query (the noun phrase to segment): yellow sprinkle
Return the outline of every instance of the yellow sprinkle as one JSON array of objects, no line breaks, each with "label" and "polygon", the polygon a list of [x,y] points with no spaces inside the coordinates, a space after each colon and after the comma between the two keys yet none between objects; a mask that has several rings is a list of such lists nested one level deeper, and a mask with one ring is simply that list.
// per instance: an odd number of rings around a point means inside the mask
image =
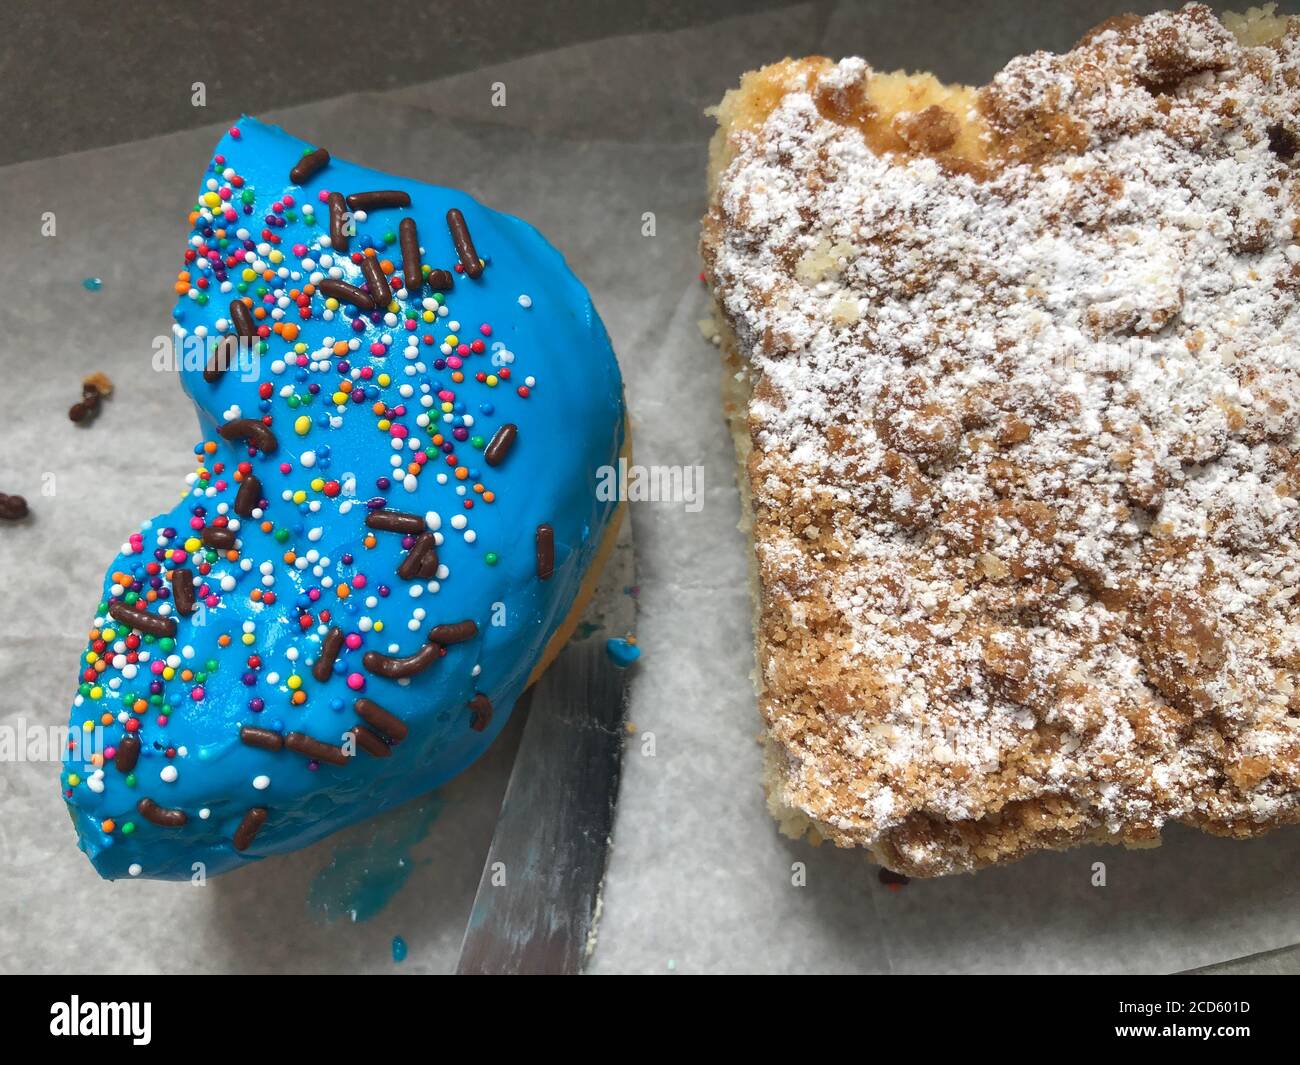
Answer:
[{"label": "yellow sprinkle", "polygon": [[377,423],[378,430],[387,431],[391,426],[389,419],[380,419]]},{"label": "yellow sprinkle", "polygon": [[283,254],[278,250],[272,250],[267,258],[273,263],[279,263],[283,261]]},{"label": "yellow sprinkle", "polygon": [[303,682],[301,677],[297,675],[291,675],[286,682],[288,687],[293,690],[301,688]]},{"label": "yellow sprinkle", "polygon": [[340,391],[336,391],[331,398],[334,403],[341,406],[347,403],[347,395]]},{"label": "yellow sprinkle", "polygon": [[425,323],[433,323],[437,317],[435,312],[425,310],[422,315],[422,318]]},{"label": "yellow sprinkle", "polygon": [[457,335],[452,334],[447,336],[444,342],[449,345],[455,347],[459,343],[459,339]]},{"label": "yellow sprinkle", "polygon": [[386,373],[380,373],[377,378],[377,382],[380,387],[387,387],[391,382],[391,377]]},{"label": "yellow sprinkle", "polygon": [[95,726],[93,720],[87,720],[82,723],[83,731],[88,733],[93,731]]},{"label": "yellow sprinkle", "polygon": [[332,297],[326,298],[325,304],[326,308],[332,311],[337,310],[340,305],[338,300]]},{"label": "yellow sprinkle", "polygon": [[97,685],[91,688],[90,697],[93,700],[97,700],[101,698],[103,694],[103,688]]},{"label": "yellow sprinkle", "polygon": [[295,344],[293,349],[296,354],[305,354],[308,350],[308,344],[300,342]]},{"label": "yellow sprinkle", "polygon": [[247,268],[242,271],[242,281],[250,282],[256,279],[258,275],[252,268]]},{"label": "yellow sprinkle", "polygon": [[307,495],[305,491],[301,489],[294,491],[292,499],[295,504],[300,504],[306,501]]},{"label": "yellow sprinkle", "polygon": [[373,627],[374,631],[379,632],[383,630],[384,626],[383,622],[378,620],[374,622]]},{"label": "yellow sprinkle", "polygon": [[255,634],[251,633],[244,633],[242,636],[242,641],[245,645],[252,646],[255,642]]},{"label": "yellow sprinkle", "polygon": [[185,542],[184,547],[187,553],[192,553],[198,550],[202,545],[201,539],[194,537],[190,537]]},{"label": "yellow sprinkle", "polygon": [[313,491],[318,492],[322,491],[325,482],[322,478],[316,477],[310,482],[310,486]]},{"label": "yellow sprinkle", "polygon": [[294,428],[296,433],[301,436],[305,436],[310,431],[312,423],[310,417],[306,415],[301,415],[294,421]]},{"label": "yellow sprinkle", "polygon": [[451,413],[453,409],[452,403],[448,402],[444,402],[441,406],[441,410],[445,413]]},{"label": "yellow sprinkle", "polygon": [[74,787],[80,784],[80,775],[75,773],[70,773],[68,777],[68,782],[69,786]]},{"label": "yellow sprinkle", "polygon": [[89,664],[93,664],[99,660],[99,654],[93,651],[86,652],[85,661]]},{"label": "yellow sprinkle", "polygon": [[496,375],[488,375],[485,382],[489,387],[495,387],[498,383],[498,379]]},{"label": "yellow sprinkle", "polygon": [[216,192],[208,191],[202,197],[205,206],[215,209],[221,205],[221,198]]},{"label": "yellow sprinkle", "polygon": [[165,680],[173,680],[176,674],[175,668],[169,666],[164,668],[162,675]]},{"label": "yellow sprinkle", "polygon": [[107,628],[102,631],[101,636],[106,642],[114,640],[116,636],[116,630],[111,628]]}]

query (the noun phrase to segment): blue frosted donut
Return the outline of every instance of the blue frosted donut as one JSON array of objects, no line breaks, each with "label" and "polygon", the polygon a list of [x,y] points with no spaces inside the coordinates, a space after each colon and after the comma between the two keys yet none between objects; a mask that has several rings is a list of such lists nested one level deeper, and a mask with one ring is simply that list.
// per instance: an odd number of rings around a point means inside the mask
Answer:
[{"label": "blue frosted donut", "polygon": [[594,491],[598,468],[615,463],[624,446],[624,409],[618,364],[587,292],[555,249],[528,223],[484,207],[462,192],[398,178],[334,159],[275,128],[244,117],[219,144],[199,191],[178,289],[173,346],[154,355],[159,368],[174,364],[199,416],[198,466],[179,505],[133,534],[109,567],[84,656],[60,781],[83,849],[103,877],[191,878],[300,847],[441,784],[481,755],[502,727],[518,695],[565,636],[616,526],[617,506]]}]

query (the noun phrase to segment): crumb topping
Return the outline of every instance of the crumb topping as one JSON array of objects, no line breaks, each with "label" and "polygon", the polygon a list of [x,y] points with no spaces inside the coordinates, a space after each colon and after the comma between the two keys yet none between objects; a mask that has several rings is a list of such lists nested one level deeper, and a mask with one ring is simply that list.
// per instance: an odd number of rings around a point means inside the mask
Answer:
[{"label": "crumb topping", "polygon": [[760,121],[732,123],[703,241],[720,309],[743,356],[751,448],[748,465],[761,596],[757,663],[780,804],[803,813],[834,843],[869,846],[896,871],[925,875],[961,870],[1087,839],[1152,842],[1170,819],[1241,837],[1300,818],[1300,546],[1300,182],[1300,21],[1280,23],[1281,37],[1247,47],[1202,6],[1107,21],[1065,56],[1041,52],[1015,59],[983,89],[913,109],[883,109],[879,76],[861,60],[788,62],[760,73],[771,104]]}]

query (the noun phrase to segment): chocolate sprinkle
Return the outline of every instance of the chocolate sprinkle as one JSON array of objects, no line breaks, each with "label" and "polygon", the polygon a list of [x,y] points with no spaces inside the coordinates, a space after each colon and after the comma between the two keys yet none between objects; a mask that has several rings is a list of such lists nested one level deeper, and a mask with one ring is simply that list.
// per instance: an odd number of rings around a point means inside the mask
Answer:
[{"label": "chocolate sprinkle", "polygon": [[0,492],[0,519],[11,521],[20,520],[28,515],[29,509],[26,499],[19,495],[7,495]]},{"label": "chocolate sprinkle", "polygon": [[303,155],[293,167],[290,172],[289,177],[291,183],[301,186],[330,162],[330,156],[327,150],[322,148],[318,148]]},{"label": "chocolate sprinkle", "polygon": [[438,557],[435,536],[426,532],[418,537],[398,567],[398,576],[405,580],[421,579],[428,580],[435,576],[438,566]]},{"label": "chocolate sprinkle", "polygon": [[193,571],[185,567],[178,567],[171,572],[172,598],[177,613],[183,616],[188,616],[193,613],[195,606],[195,596],[193,582]]},{"label": "chocolate sprinkle", "polygon": [[[205,380],[209,383],[215,383],[220,380],[221,376],[233,366],[237,360],[238,340],[236,336],[227,335],[217,338],[212,347],[203,374]],[[240,306],[244,306],[241,302],[237,301]]]},{"label": "chocolate sprinkle", "polygon": [[332,249],[344,253],[348,251],[349,245],[349,237],[345,229],[348,213],[343,196],[337,192],[333,192],[328,195],[329,227]]},{"label": "chocolate sprinkle", "polygon": [[472,639],[477,635],[478,628],[474,620],[468,619],[460,622],[442,624],[434,627],[428,634],[428,641],[446,646],[456,644]]},{"label": "chocolate sprinkle", "polygon": [[363,666],[370,672],[388,679],[399,679],[415,675],[427,669],[442,657],[445,652],[440,645],[426,643],[411,655],[404,657],[393,657],[374,651],[368,651],[363,656]]},{"label": "chocolate sprinkle", "polygon": [[368,513],[365,520],[367,527],[380,531],[416,535],[425,531],[426,525],[424,518],[418,515],[389,509],[379,509]]},{"label": "chocolate sprinkle", "polygon": [[447,213],[446,218],[457,252],[465,273],[472,278],[477,278],[482,272],[483,267],[474,245],[462,212],[458,209],[452,208]]},{"label": "chocolate sprinkle", "polygon": [[233,504],[233,508],[237,514],[243,517],[252,517],[254,511],[261,503],[262,486],[259,478],[249,473],[242,480]]},{"label": "chocolate sprinkle", "polygon": [[232,842],[235,850],[242,852],[250,846],[267,819],[268,811],[265,807],[253,807],[247,811],[235,833]]},{"label": "chocolate sprinkle", "polygon": [[257,329],[248,306],[242,299],[236,299],[231,302],[229,310],[231,319],[237,334],[250,340],[259,340]]},{"label": "chocolate sprinkle", "polygon": [[400,208],[409,207],[411,203],[409,194],[400,190],[376,190],[349,194],[346,198],[346,205],[353,210],[369,210],[379,208]]},{"label": "chocolate sprinkle", "polygon": [[341,629],[336,626],[329,630],[322,642],[320,654],[311,668],[314,678],[321,682],[327,682],[331,676],[334,664],[344,643],[344,635]]},{"label": "chocolate sprinkle", "polygon": [[368,310],[374,309],[375,303],[370,294],[358,287],[336,279],[326,279],[319,282],[318,289],[322,295],[334,298],[353,305],[361,309]]},{"label": "chocolate sprinkle", "polygon": [[174,637],[178,627],[175,618],[154,614],[142,609],[133,608],[122,602],[114,602],[109,605],[108,612],[114,619],[147,635]]},{"label": "chocolate sprinkle", "polygon": [[299,732],[290,732],[284,736],[284,746],[290,750],[315,760],[340,766],[347,765],[349,756],[338,746],[327,744]]},{"label": "chocolate sprinkle", "polygon": [[162,807],[151,799],[146,797],[139,800],[137,804],[137,810],[147,820],[161,827],[181,827],[187,823],[188,817],[182,810]]},{"label": "chocolate sprinkle", "polygon": [[388,281],[375,256],[364,256],[361,265],[361,270],[366,280],[368,293],[376,307],[380,309],[387,308],[392,299],[392,291]]},{"label": "chocolate sprinkle", "polygon": [[280,751],[285,745],[284,737],[277,731],[251,726],[242,726],[240,730],[240,739],[245,745],[269,751]]},{"label": "chocolate sprinkle", "polygon": [[355,711],[362,719],[395,746],[408,736],[408,729],[405,723],[370,699],[362,697],[357,699],[354,705]]},{"label": "chocolate sprinkle", "polygon": [[409,299],[417,296],[423,283],[423,274],[416,223],[412,218],[404,218],[399,224],[399,244],[403,260],[403,269],[404,283]]},{"label": "chocolate sprinkle", "polygon": [[202,530],[201,539],[206,546],[221,550],[227,550],[235,547],[236,537],[234,531],[226,527],[207,526]]},{"label": "chocolate sprinkle", "polygon": [[440,269],[432,269],[426,279],[432,290],[437,291],[448,291],[452,289],[454,284],[454,279],[452,273],[448,271]]},{"label": "chocolate sprinkle", "polygon": [[125,734],[116,747],[114,762],[116,769],[123,774],[130,773],[135,767],[138,761],[141,745],[140,739],[132,734]]},{"label": "chocolate sprinkle", "polygon": [[231,441],[245,440],[264,453],[274,452],[278,447],[278,441],[271,429],[260,421],[252,419],[239,419],[223,424],[218,431],[224,439]]},{"label": "chocolate sprinkle", "polygon": [[544,581],[550,579],[554,571],[554,531],[551,525],[543,523],[537,526],[535,536],[536,560],[536,571],[538,579]]},{"label": "chocolate sprinkle", "polygon": [[391,748],[377,735],[363,726],[356,726],[351,731],[357,747],[375,757],[391,757]]},{"label": "chocolate sprinkle", "polygon": [[490,699],[484,693],[477,693],[467,705],[473,712],[470,725],[473,730],[483,732],[492,719],[493,708]]},{"label": "chocolate sprinkle", "polygon": [[517,426],[513,423],[505,423],[496,430],[484,452],[484,458],[489,467],[496,467],[502,462],[513,446],[518,436]]}]

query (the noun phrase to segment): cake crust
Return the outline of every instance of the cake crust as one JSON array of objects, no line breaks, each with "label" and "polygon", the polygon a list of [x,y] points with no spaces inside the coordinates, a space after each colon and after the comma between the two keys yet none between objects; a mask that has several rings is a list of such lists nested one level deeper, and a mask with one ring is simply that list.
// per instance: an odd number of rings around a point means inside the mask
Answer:
[{"label": "cake crust", "polygon": [[1204,5],[1107,21],[1066,54],[1016,58],[983,89],[944,86],[931,77],[876,73],[863,60],[793,59],[748,75],[720,106],[702,248],[715,296],[755,565],[757,676],[768,756],[768,799],[786,829],[869,850],[884,865],[910,875],[943,875],[1094,840],[1149,846],[1171,820],[1239,838],[1300,820],[1300,547],[1300,183],[1300,25],[1263,10],[1220,23]]}]

